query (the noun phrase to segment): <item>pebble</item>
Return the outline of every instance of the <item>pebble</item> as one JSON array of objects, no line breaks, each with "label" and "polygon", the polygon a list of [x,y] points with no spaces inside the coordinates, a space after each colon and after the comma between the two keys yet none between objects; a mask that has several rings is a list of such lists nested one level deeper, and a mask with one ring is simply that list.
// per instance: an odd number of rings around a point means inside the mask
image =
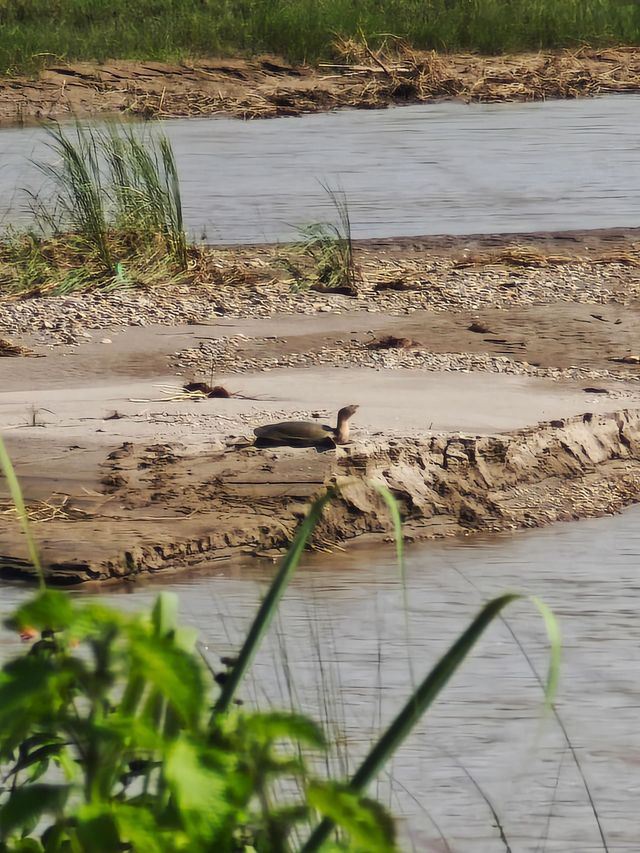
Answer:
[{"label": "pebble", "polygon": [[[536,367],[525,361],[518,361],[505,356],[497,356],[484,353],[451,352],[447,353],[435,353],[424,350],[370,350],[363,342],[351,341],[340,344],[336,341],[331,346],[312,351],[251,358],[242,357],[238,350],[240,335],[201,342],[199,347],[186,349],[180,352],[172,366],[207,375],[213,360],[220,372],[263,372],[278,368],[308,367],[320,364],[335,367],[367,367],[377,369],[424,369],[436,371],[472,373],[477,371],[560,380],[582,381],[587,380],[609,380],[638,381],[634,373],[572,367],[567,369]],[[628,391],[622,390],[609,392],[614,397],[627,397]],[[256,338],[255,342],[267,340]]]}]

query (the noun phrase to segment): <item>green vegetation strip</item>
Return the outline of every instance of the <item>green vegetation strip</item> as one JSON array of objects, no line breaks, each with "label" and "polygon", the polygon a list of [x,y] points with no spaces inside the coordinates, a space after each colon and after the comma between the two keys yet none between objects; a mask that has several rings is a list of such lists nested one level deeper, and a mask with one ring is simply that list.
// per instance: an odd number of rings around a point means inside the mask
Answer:
[{"label": "green vegetation strip", "polygon": [[640,3],[619,0],[410,0],[269,0],[139,0],[134,9],[128,0],[58,0],[53,6],[50,0],[0,0],[0,73],[11,74],[28,71],[62,60],[103,60],[116,58],[170,60],[206,55],[275,52],[293,61],[313,61],[330,55],[335,35],[356,36],[362,32],[373,47],[391,34],[407,40],[413,47],[446,50],[470,50],[493,53],[615,43],[634,45],[640,43]]}]

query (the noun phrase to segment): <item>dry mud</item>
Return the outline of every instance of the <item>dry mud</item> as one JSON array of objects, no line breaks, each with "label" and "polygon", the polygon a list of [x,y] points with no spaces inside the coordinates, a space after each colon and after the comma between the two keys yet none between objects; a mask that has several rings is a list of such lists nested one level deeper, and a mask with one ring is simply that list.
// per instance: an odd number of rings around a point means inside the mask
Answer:
[{"label": "dry mud", "polygon": [[151,118],[224,114],[244,118],[271,117],[323,111],[342,107],[381,108],[389,105],[456,99],[467,101],[526,101],[640,91],[640,50],[636,48],[612,48],[488,57],[469,54],[439,54],[405,50],[389,56],[379,52],[375,57],[359,45],[344,45],[344,58],[315,67],[293,66],[277,58],[239,59],[202,59],[175,64],[121,60],[100,64],[87,62],[54,64],[35,78],[0,78],[0,124],[18,124],[34,120],[58,119],[74,115],[79,117],[118,112]]},{"label": "dry mud", "polygon": [[[475,436],[462,434],[359,440],[334,452],[319,453],[312,449],[279,449],[268,452],[230,446],[197,453],[186,452],[177,444],[142,445],[125,442],[99,463],[99,491],[87,491],[86,497],[69,500],[45,522],[35,526],[50,582],[63,584],[128,579],[165,570],[184,570],[240,553],[269,554],[286,546],[312,499],[330,485],[338,485],[338,495],[326,511],[313,537],[313,546],[323,549],[364,534],[390,539],[390,524],[387,510],[371,484],[385,483],[399,502],[408,539],[478,531],[500,531],[616,511],[638,497],[640,485],[640,410],[603,414],[586,413],[496,435]],[[0,570],[5,577],[32,577],[23,542],[7,540],[5,524],[0,539]]]}]

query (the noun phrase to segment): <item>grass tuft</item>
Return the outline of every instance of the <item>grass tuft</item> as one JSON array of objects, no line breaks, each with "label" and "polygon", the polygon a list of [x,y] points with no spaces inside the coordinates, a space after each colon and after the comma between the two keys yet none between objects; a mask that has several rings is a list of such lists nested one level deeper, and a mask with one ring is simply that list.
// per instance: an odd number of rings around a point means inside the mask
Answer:
[{"label": "grass tuft", "polygon": [[293,248],[292,255],[283,256],[282,263],[293,279],[294,287],[299,290],[310,288],[323,292],[341,293],[352,296],[357,295],[361,276],[355,257],[350,216],[346,195],[343,191],[337,191],[324,184],[321,184],[336,212],[337,221],[315,223],[299,228],[300,240]]},{"label": "grass tuft", "polygon": [[49,148],[55,160],[35,163],[46,179],[46,186],[37,196],[29,195],[35,223],[27,233],[8,232],[0,242],[0,295],[60,295],[91,287],[106,290],[130,286],[172,282],[185,273],[188,265],[188,247],[184,227],[179,182],[173,151],[167,138],[159,134],[140,133],[131,126],[112,124],[105,130],[88,129],[78,124],[70,132],[55,124],[49,128]]}]

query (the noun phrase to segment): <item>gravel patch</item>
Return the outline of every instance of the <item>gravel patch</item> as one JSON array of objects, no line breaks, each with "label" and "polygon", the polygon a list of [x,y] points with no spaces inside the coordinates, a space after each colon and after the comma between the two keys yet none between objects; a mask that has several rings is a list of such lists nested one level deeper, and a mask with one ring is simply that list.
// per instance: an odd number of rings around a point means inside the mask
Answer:
[{"label": "gravel patch", "polygon": [[[584,381],[589,380],[637,382],[638,376],[630,371],[613,371],[572,367],[564,369],[550,367],[540,367],[504,356],[463,352],[435,353],[422,349],[403,349],[373,350],[358,341],[324,347],[316,351],[250,358],[243,357],[238,349],[247,343],[247,336],[237,335],[203,342],[196,348],[189,348],[175,354],[172,365],[180,370],[201,375],[210,375],[212,367],[216,374],[268,371],[279,368],[299,368],[320,366],[345,367],[365,367],[373,369],[424,369],[436,371],[485,372],[526,376],[556,380]],[[263,340],[266,350],[273,339],[251,339],[253,344]],[[611,395],[625,396],[625,391],[609,391]]]},{"label": "gravel patch", "polygon": [[458,269],[450,258],[394,260],[383,256],[375,258],[369,257],[362,263],[363,281],[362,292],[356,297],[310,291],[294,292],[289,282],[269,278],[267,282],[229,285],[206,282],[150,291],[120,291],[0,301],[0,332],[13,333],[18,329],[38,337],[41,343],[51,345],[75,345],[91,337],[91,330],[122,326],[205,324],[214,322],[220,317],[238,318],[249,317],[264,318],[280,313],[308,315],[363,310],[371,313],[408,314],[420,309],[451,312],[568,302],[599,304],[615,303],[624,304],[640,295],[640,281],[631,270],[619,263],[596,265],[582,262],[543,268],[482,267]]}]

